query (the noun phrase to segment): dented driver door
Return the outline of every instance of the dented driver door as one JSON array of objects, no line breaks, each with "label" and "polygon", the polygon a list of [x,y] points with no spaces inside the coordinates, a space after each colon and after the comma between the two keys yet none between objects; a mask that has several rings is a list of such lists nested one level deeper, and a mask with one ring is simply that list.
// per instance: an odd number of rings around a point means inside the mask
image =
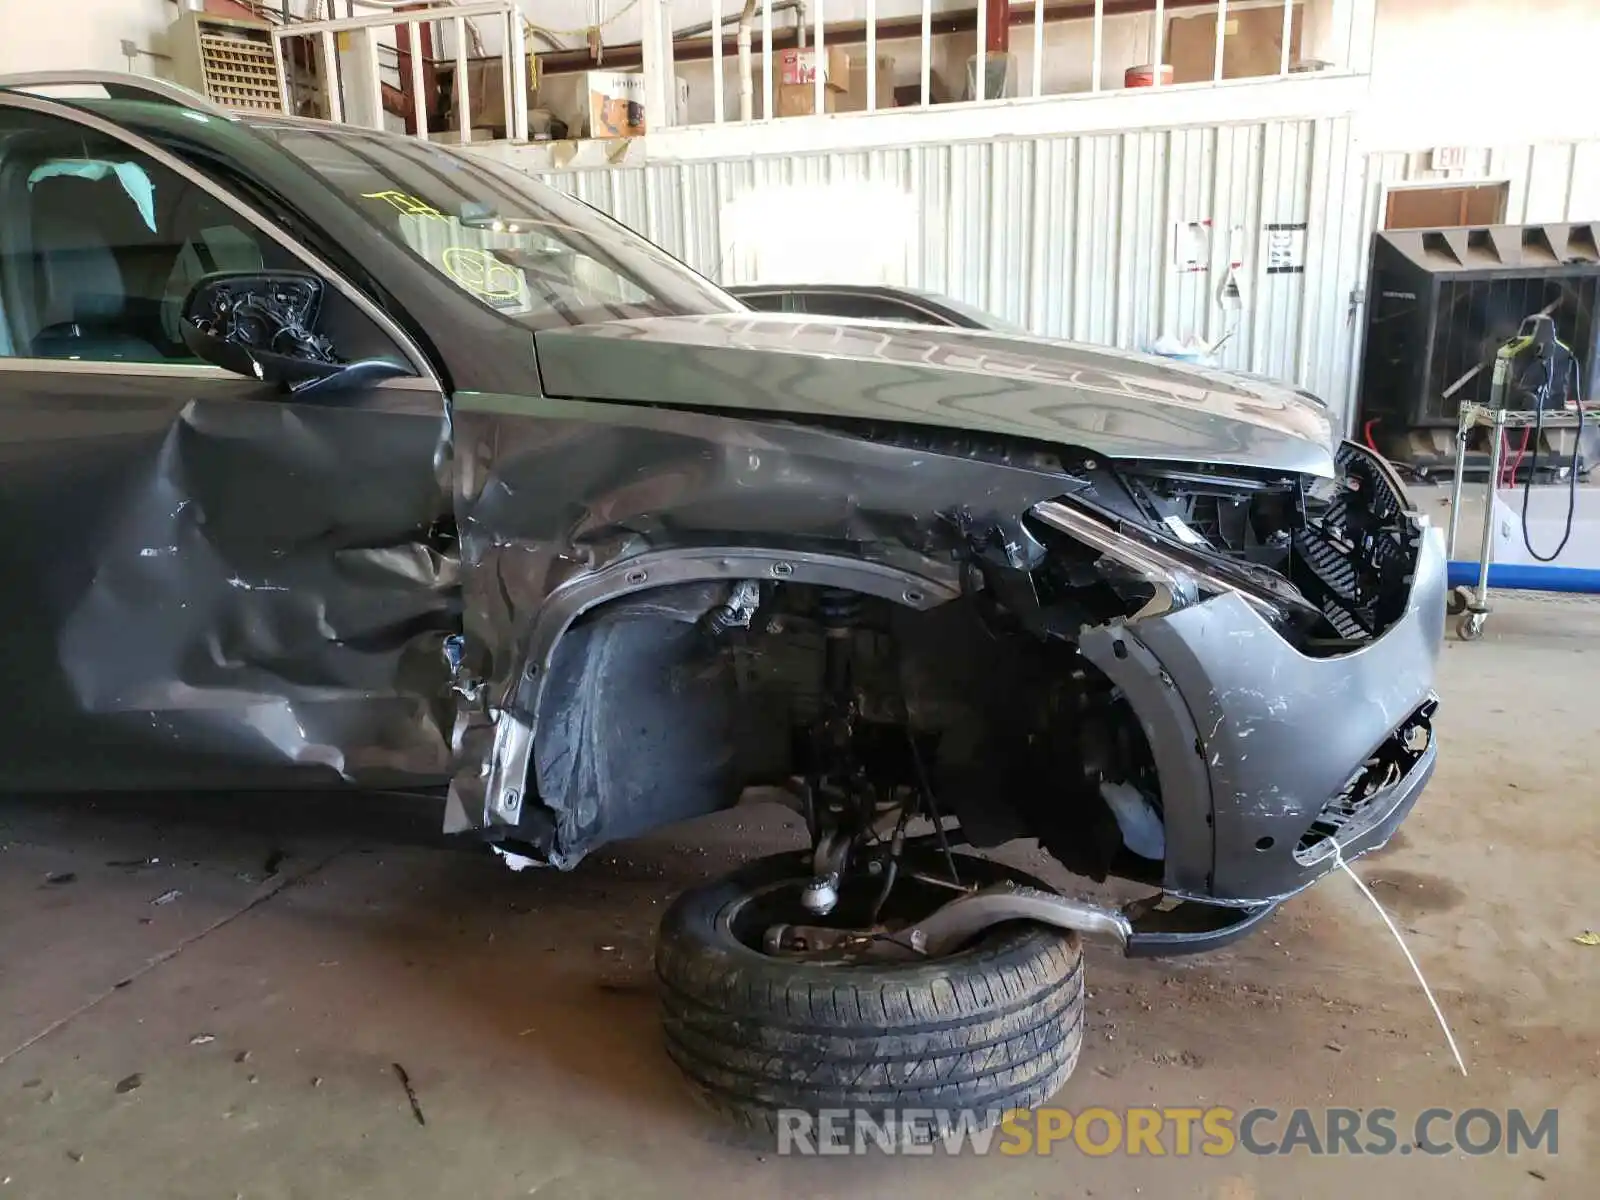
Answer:
[{"label": "dented driver door", "polygon": [[[10,718],[0,726],[0,749],[11,788],[438,781],[448,774],[451,709],[442,644],[460,620],[448,485],[448,416],[444,397],[424,358],[368,301],[275,229],[175,159],[95,118],[30,96],[0,98],[0,511],[7,533],[0,671]],[[318,274],[342,327],[385,342],[411,375],[301,403],[271,385],[195,361],[174,324],[192,280],[211,271],[286,268]]]}]

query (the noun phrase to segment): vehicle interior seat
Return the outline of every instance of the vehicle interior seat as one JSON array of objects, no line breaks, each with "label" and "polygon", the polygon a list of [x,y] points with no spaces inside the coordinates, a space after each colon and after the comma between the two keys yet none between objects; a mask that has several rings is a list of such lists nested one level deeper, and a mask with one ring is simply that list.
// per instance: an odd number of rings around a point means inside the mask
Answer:
[{"label": "vehicle interior seat", "polygon": [[31,187],[29,210],[35,261],[35,308],[38,330],[29,347],[33,357],[102,360],[161,361],[164,357],[153,343],[140,336],[130,297],[129,281],[116,249],[120,245],[137,258],[137,248],[152,237],[136,205],[115,176],[94,179],[54,175],[40,180]]}]

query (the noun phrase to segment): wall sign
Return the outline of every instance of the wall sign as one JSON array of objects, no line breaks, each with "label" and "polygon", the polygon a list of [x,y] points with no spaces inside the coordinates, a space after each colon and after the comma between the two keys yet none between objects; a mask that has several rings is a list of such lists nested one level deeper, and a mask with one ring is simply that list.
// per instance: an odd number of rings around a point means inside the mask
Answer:
[{"label": "wall sign", "polygon": [[1212,223],[1209,219],[1195,221],[1179,221],[1173,223],[1173,267],[1179,273],[1204,273],[1210,268]]},{"label": "wall sign", "polygon": [[1293,223],[1269,223],[1264,226],[1262,258],[1267,275],[1304,273],[1306,222]]}]

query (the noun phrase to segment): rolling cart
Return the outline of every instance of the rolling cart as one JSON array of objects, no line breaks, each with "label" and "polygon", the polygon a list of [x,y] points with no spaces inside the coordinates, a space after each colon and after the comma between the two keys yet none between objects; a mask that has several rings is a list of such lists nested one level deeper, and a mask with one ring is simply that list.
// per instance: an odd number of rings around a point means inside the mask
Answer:
[{"label": "rolling cart", "polygon": [[[1579,429],[1587,422],[1600,421],[1600,414],[1561,411],[1514,411],[1475,404],[1462,404],[1456,436],[1456,454],[1448,533],[1448,581],[1451,588],[1449,612],[1457,617],[1456,634],[1464,641],[1480,638],[1490,609],[1489,592],[1491,585],[1497,589],[1600,594],[1600,570],[1539,565],[1492,565],[1496,490],[1504,464],[1508,429]],[[1467,444],[1472,430],[1478,426],[1490,429],[1490,458],[1478,562],[1463,562],[1455,559]]]}]

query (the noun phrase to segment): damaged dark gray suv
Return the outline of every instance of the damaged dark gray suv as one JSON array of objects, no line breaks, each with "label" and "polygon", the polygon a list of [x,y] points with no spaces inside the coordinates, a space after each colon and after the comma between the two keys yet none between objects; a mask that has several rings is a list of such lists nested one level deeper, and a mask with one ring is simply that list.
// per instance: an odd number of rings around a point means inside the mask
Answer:
[{"label": "damaged dark gray suv", "polygon": [[[1432,681],[1445,608],[1443,547],[1381,458],[1337,437],[1319,401],[1274,383],[1025,336],[757,314],[608,217],[490,161],[411,139],[288,119],[238,118],[154,81],[99,77],[109,99],[48,99],[37,77],[0,80],[0,488],[7,531],[4,761],[14,788],[323,787],[438,789],[447,829],[490,842],[511,861],[571,868],[599,844],[761,796],[802,813],[812,848],[763,860],[680,898],[664,920],[657,957],[669,1052],[715,1107],[766,1129],[787,1109],[852,1108],[986,1119],[1052,1095],[1074,1068],[1083,1031],[1082,933],[1143,956],[1216,948],[1332,867],[1386,841],[1434,769]],[[1148,898],[1120,909],[1067,897],[969,851],[1031,837],[1074,872],[1146,885]]]}]

